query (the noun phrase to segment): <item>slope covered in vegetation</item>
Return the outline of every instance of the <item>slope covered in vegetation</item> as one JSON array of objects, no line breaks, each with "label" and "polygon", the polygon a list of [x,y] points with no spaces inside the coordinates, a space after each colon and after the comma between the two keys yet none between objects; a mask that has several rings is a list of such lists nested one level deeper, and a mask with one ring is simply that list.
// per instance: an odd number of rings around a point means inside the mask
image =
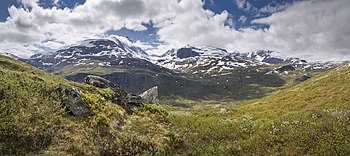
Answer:
[{"label": "slope covered in vegetation", "polygon": [[[155,105],[145,105],[129,114],[120,106],[112,102],[111,90],[98,88],[85,84],[68,81],[9,58],[0,56],[0,155],[143,155],[348,155],[350,151],[350,67],[346,66],[340,67],[318,75],[293,87],[278,91],[263,98],[242,103],[232,102],[232,103],[212,101],[200,102],[183,100],[179,102],[188,103],[185,108],[167,106],[167,110]],[[60,84],[66,84],[79,88],[82,92],[81,97],[91,111],[91,116],[73,116],[62,104],[62,99],[54,89]]]},{"label": "slope covered in vegetation", "polygon": [[185,144],[188,148],[183,150],[181,153],[195,155],[300,155],[348,155],[350,152],[350,66],[344,66],[320,74],[296,86],[276,92],[269,96],[242,104],[207,110],[201,110],[179,109],[169,108],[173,112],[172,119],[174,130],[184,135]]},{"label": "slope covered in vegetation", "polygon": [[[22,155],[26,154],[33,155],[129,155],[142,154],[157,155],[171,154],[180,142],[175,134],[169,130],[169,124],[167,112],[155,105],[147,105],[134,111],[131,115],[128,115],[123,108],[118,105],[111,102],[110,97],[110,89],[101,89],[85,84],[71,82],[9,58],[0,56],[0,155]],[[91,115],[83,117],[74,116],[68,112],[66,108],[61,105],[62,99],[55,91],[55,87],[62,83],[67,84],[79,88],[83,92],[81,96],[83,100],[88,106],[91,111]]]}]

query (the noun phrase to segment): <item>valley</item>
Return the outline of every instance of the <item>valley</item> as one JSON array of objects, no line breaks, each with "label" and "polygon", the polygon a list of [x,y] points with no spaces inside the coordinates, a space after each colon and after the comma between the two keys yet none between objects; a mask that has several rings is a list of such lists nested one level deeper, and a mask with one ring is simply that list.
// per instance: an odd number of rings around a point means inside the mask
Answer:
[{"label": "valley", "polygon": [[[54,155],[152,155],[252,155],[287,155],[291,154],[302,155],[317,155],[321,153],[329,155],[345,155],[350,152],[349,134],[349,94],[350,66],[342,65],[334,69],[318,74],[307,80],[296,85],[292,84],[282,87],[266,96],[249,100],[231,100],[226,99],[218,100],[192,100],[181,97],[174,98],[170,97],[161,98],[160,105],[148,104],[133,110],[131,114],[127,114],[125,108],[119,106],[114,103],[108,89],[101,89],[81,83],[72,82],[45,72],[7,57],[0,56],[1,93],[1,132],[0,136],[1,140],[13,140],[9,142],[0,141],[0,154],[9,155],[15,154]],[[63,107],[59,96],[55,93],[54,89],[57,85],[62,83],[80,88],[82,92],[83,102],[86,102],[91,114],[86,117],[72,116],[69,109]]]},{"label": "valley", "polygon": [[66,78],[66,79],[78,82],[83,82],[85,76],[91,74],[98,75],[118,84],[129,91],[138,94],[154,86],[159,86],[159,93],[162,98],[184,98],[194,100],[226,99],[229,100],[248,100],[263,96],[281,88],[285,88],[304,81],[304,79],[331,68],[337,67],[337,63],[309,63],[305,60],[298,58],[292,58],[284,57],[277,52],[260,50],[256,52],[248,53],[229,52],[223,49],[212,47],[198,47],[187,45],[182,48],[176,49],[172,49],[160,56],[149,55],[143,51],[138,47],[130,46],[114,37],[110,39],[95,39],[85,40],[55,52],[44,54],[37,54],[28,59],[21,59],[31,65]]},{"label": "valley", "polygon": [[350,0],[0,0],[0,156],[305,156],[350,156]]},{"label": "valley", "polygon": [[[349,119],[349,91],[350,67],[345,63],[308,63],[304,60],[296,58],[284,58],[271,51],[263,51],[247,54],[229,53],[222,49],[212,48],[203,49],[186,46],[185,50],[171,50],[157,59],[153,56],[149,57],[144,53],[139,53],[121,42],[106,40],[89,40],[77,45],[52,53],[34,56],[29,59],[24,59],[13,56],[0,56],[1,133],[0,140],[11,140],[10,142],[0,141],[0,154],[7,155],[33,154],[38,155],[255,155],[316,155],[320,154],[333,155],[345,155],[350,152]],[[158,86],[159,105],[138,101],[138,95],[154,86]],[[89,75],[96,75],[98,83],[86,81]],[[79,97],[67,105],[65,97]],[[98,88],[106,85],[118,88]],[[74,101],[78,101],[79,106],[75,106]],[[75,93],[67,93],[70,91],[79,90]],[[84,110],[86,115],[79,116]],[[57,88],[61,88],[62,92],[57,92]],[[128,94],[124,97],[118,97],[122,94]],[[119,86],[126,91],[120,91]]]}]

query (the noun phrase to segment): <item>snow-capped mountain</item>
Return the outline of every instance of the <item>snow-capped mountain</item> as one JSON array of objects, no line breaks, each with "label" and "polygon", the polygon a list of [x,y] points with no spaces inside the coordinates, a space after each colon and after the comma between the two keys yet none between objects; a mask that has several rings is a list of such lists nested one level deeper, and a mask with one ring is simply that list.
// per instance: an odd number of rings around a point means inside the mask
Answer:
[{"label": "snow-capped mountain", "polygon": [[280,64],[284,62],[285,61],[285,57],[278,52],[272,51],[259,50],[259,51],[248,53],[245,54],[247,59],[254,60],[271,64]]},{"label": "snow-capped mountain", "polygon": [[[67,79],[79,82],[83,82],[85,77],[90,74],[99,75],[126,88],[129,92],[140,93],[144,90],[154,86],[159,86],[160,93],[164,95],[179,96],[201,98],[218,94],[227,96],[245,94],[256,95],[256,85],[269,86],[282,86],[285,82],[282,77],[288,77],[292,79],[302,74],[323,71],[333,66],[333,65],[309,63],[302,59],[285,57],[278,52],[268,51],[260,51],[248,53],[230,52],[220,48],[205,46],[202,47],[187,45],[181,48],[172,49],[160,56],[149,55],[140,48],[132,46],[128,40],[119,40],[116,38],[110,38],[106,39],[95,39],[85,40],[73,45],[68,46],[54,52],[34,55],[29,59],[19,59],[22,61],[57,75],[63,76]],[[242,89],[255,91],[250,93],[242,93]],[[305,81],[306,77],[300,79]]]},{"label": "snow-capped mountain", "polygon": [[184,46],[184,47],[176,49],[172,49],[168,51],[164,54],[158,57],[153,57],[153,62],[157,64],[166,68],[173,69],[193,73],[203,73],[220,72],[226,70],[237,68],[243,68],[255,65],[260,63],[249,60],[246,60],[232,54],[223,49],[214,47],[207,46],[201,47],[197,47],[189,45]]},{"label": "snow-capped mountain", "polygon": [[[118,60],[117,64],[123,64],[122,60],[127,58],[132,59],[149,60],[148,54],[138,47],[130,46],[126,44],[115,38],[113,39],[93,39],[85,40],[73,45],[64,48],[55,52],[44,54],[37,54],[32,56],[27,62],[33,65],[44,69],[48,67],[59,66],[63,66],[68,64],[73,65],[92,64],[97,63],[101,66],[111,66],[112,63],[116,63]],[[92,63],[91,60],[96,60]]]},{"label": "snow-capped mountain", "polygon": [[17,60],[21,59],[17,56],[11,53],[5,52],[1,53],[0,54],[1,55],[6,56],[12,58],[16,60]]},{"label": "snow-capped mountain", "polygon": [[334,65],[318,63],[309,63],[303,59],[291,57],[286,57],[276,51],[260,50],[255,52],[245,53],[234,52],[230,53],[224,49],[208,46],[197,46],[187,45],[181,48],[172,49],[159,56],[149,55],[140,48],[131,45],[132,41],[124,42],[114,37],[106,39],[93,39],[85,40],[73,45],[65,47],[58,51],[45,54],[38,54],[34,55],[29,59],[24,61],[34,66],[44,69],[48,69],[54,67],[60,68],[66,66],[76,66],[83,65],[92,66],[94,65],[106,67],[138,67],[147,66],[160,71],[164,68],[178,72],[194,74],[208,74],[227,73],[235,69],[257,69],[262,66],[267,66],[277,64],[287,64],[292,65],[296,68],[306,70],[319,70],[328,69],[335,66]]},{"label": "snow-capped mountain", "polygon": [[241,68],[254,68],[259,66],[275,64],[292,64],[297,67],[302,67],[306,65],[308,61],[298,58],[289,58],[284,56],[278,52],[261,50],[254,52],[246,53],[242,53],[236,52],[230,53],[223,49],[208,46],[202,47],[198,47],[187,45],[183,47],[176,49],[172,49],[168,51],[164,54],[158,57],[152,57],[152,62],[157,64],[166,68],[178,70],[186,72],[195,73],[204,73],[208,74],[213,73],[220,73],[226,70],[236,69]]}]

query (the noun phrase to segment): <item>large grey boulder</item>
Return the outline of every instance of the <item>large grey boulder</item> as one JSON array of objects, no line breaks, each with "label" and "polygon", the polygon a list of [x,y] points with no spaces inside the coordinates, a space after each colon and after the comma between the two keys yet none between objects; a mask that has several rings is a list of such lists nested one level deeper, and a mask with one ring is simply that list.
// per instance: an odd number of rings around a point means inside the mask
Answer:
[{"label": "large grey boulder", "polygon": [[159,103],[158,94],[158,86],[155,86],[147,90],[139,95],[142,99],[146,100],[146,102],[153,103],[153,104],[157,104]]},{"label": "large grey boulder", "polygon": [[61,84],[55,88],[55,91],[60,95],[62,103],[73,115],[80,116],[86,116],[90,114],[90,111],[86,105],[81,99],[81,95],[80,97],[81,92],[78,88],[65,84]]},{"label": "large grey boulder", "polygon": [[113,83],[108,80],[101,77],[96,76],[92,75],[89,75],[85,77],[85,83],[92,85],[99,88],[110,88],[115,94],[114,99],[112,99],[112,102],[119,103],[125,103],[125,102],[127,99],[127,92],[124,90],[118,85]]},{"label": "large grey boulder", "polygon": [[108,80],[97,76],[89,75],[85,78],[85,82],[96,87],[103,88],[110,88],[114,93],[115,95],[113,100],[112,98],[112,102],[116,103],[120,105],[129,113],[131,113],[133,108],[142,107],[143,105],[142,101],[144,100],[139,96],[128,93],[118,85],[113,83]]}]

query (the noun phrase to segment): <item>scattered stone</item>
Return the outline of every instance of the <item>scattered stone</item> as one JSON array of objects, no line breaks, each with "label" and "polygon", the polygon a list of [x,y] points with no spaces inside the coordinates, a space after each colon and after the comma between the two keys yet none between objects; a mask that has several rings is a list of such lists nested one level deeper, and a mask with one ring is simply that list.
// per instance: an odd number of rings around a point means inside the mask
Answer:
[{"label": "scattered stone", "polygon": [[81,92],[78,88],[65,84],[61,84],[55,88],[55,90],[60,96],[62,100],[62,104],[74,115],[79,116],[86,116],[90,114],[90,112],[88,108],[85,103],[81,100],[81,95],[80,97]]},{"label": "scattered stone", "polygon": [[221,108],[220,111],[221,114],[225,114],[229,112],[228,111],[226,108]]},{"label": "scattered stone", "polygon": [[158,94],[158,86],[155,86],[147,90],[141,94],[139,96],[143,99],[150,103],[157,104],[159,103]]}]

